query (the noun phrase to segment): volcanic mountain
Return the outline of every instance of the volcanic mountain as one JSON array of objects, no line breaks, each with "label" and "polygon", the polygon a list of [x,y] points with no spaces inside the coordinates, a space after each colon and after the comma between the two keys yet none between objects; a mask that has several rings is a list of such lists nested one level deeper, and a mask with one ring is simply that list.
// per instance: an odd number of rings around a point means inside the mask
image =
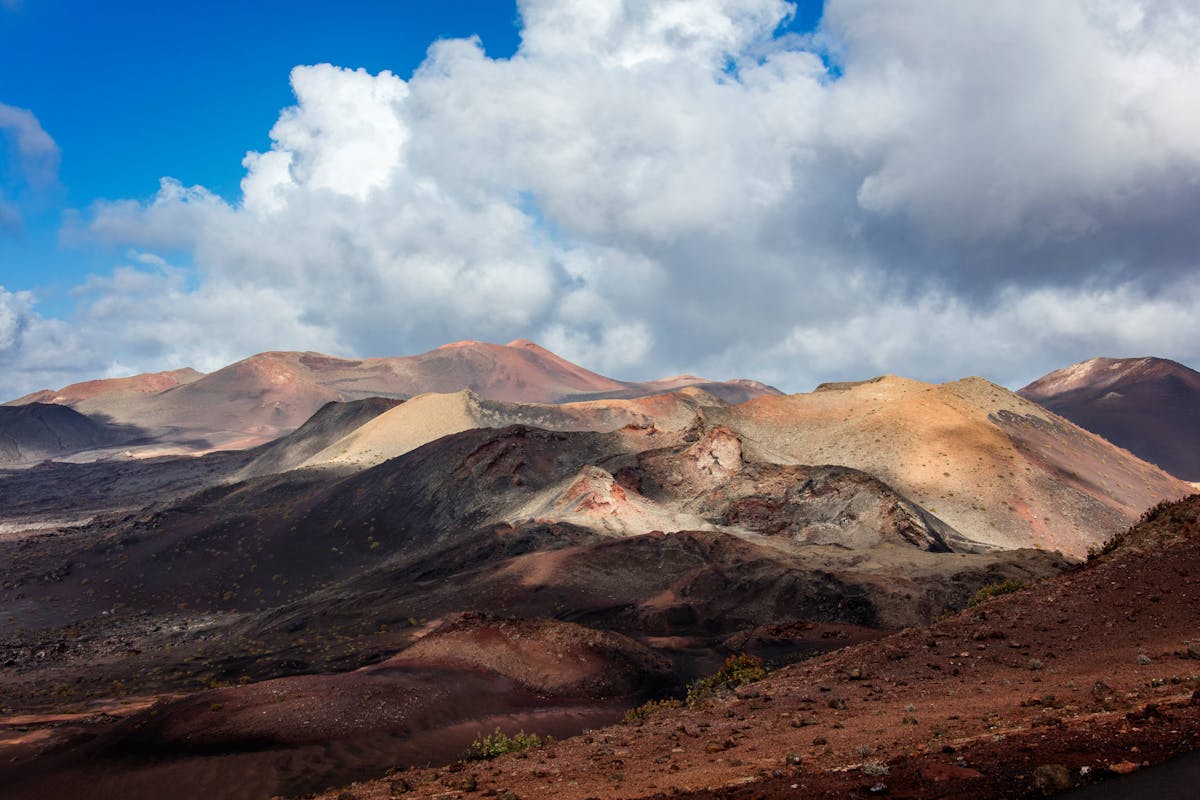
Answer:
[{"label": "volcanic mountain", "polygon": [[113,446],[130,441],[137,436],[137,432],[100,422],[62,405],[39,402],[34,402],[19,406],[0,406],[0,466],[26,465],[87,450]]},{"label": "volcanic mountain", "polygon": [[736,406],[705,409],[706,420],[738,432],[752,458],[775,463],[837,464],[874,475],[973,540],[1001,547],[1035,546],[1079,557],[1133,522],[1144,509],[1160,501],[1189,495],[1192,487],[1032,402],[978,377],[936,385],[890,376],[862,382],[824,385],[813,393],[758,398]]},{"label": "volcanic mountain", "polygon": [[650,432],[683,430],[693,423],[703,408],[724,405],[718,398],[699,388],[688,387],[677,391],[630,399],[606,399],[554,404],[512,403],[484,399],[470,390],[446,394],[432,393],[418,396],[344,433],[340,438],[328,439],[325,447],[295,465],[309,467],[320,466],[366,468],[401,455],[442,436],[478,428],[501,428],[518,423],[547,430],[609,432],[628,426]]},{"label": "volcanic mountain", "polygon": [[[937,385],[888,376],[856,383],[823,385],[815,393],[786,396],[767,395],[733,406],[696,387],[648,397],[553,404],[517,404],[487,400],[471,392],[422,395],[379,414],[355,429],[316,440],[288,466],[364,469],[401,455],[442,436],[476,428],[499,428],[513,424],[563,431],[637,429],[650,447],[658,435],[719,425],[734,433],[755,461],[785,465],[826,465],[849,467],[880,478],[972,540],[1001,548],[1035,546],[1079,557],[1133,521],[1142,510],[1159,501],[1185,496],[1192,487],[1029,401],[983,379],[973,378]],[[680,520],[660,521],[664,530],[697,525]],[[246,474],[267,474],[257,464]]]},{"label": "volcanic mountain", "polygon": [[736,401],[778,391],[754,381],[711,382],[689,376],[650,383],[617,381],[579,367],[524,339],[501,345],[475,341],[456,342],[416,356],[351,360],[307,352],[271,352],[259,354],[206,375],[186,371],[76,384],[56,392],[38,392],[10,403],[50,402],[68,405],[84,414],[141,428],[160,444],[157,452],[194,452],[255,446],[294,430],[327,402],[365,399],[374,396],[404,399],[431,392],[448,393],[469,390],[487,400],[524,403],[557,403],[569,400],[640,397],[690,386]]},{"label": "volcanic mountain", "polygon": [[1095,358],[1050,373],[1020,390],[1021,395],[1179,477],[1189,481],[1200,481],[1200,373],[1176,362],[1158,358],[1114,359]]}]

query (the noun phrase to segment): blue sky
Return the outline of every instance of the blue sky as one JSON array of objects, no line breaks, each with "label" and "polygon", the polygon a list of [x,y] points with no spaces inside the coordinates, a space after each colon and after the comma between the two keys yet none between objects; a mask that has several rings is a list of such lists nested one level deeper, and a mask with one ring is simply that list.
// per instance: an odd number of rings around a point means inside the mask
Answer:
[{"label": "blue sky", "polygon": [[479,35],[490,54],[509,57],[518,44],[517,10],[504,2],[446,2],[430,3],[347,0],[343,2],[132,2],[89,0],[24,0],[10,7],[0,5],[0,101],[32,111],[61,148],[60,190],[34,205],[22,237],[0,241],[0,283],[11,289],[35,288],[53,310],[65,312],[70,300],[63,293],[87,273],[108,269],[115,254],[102,248],[59,247],[58,230],[65,210],[87,208],[94,200],[152,196],[162,176],[172,176],[189,185],[200,184],[228,198],[236,199],[245,152],[269,147],[268,133],[280,109],[294,102],[287,78],[292,66],[325,62],[407,75],[421,62],[430,43],[439,38]]},{"label": "blue sky", "polygon": [[[515,5],[495,0],[440,0],[436,3],[377,0],[250,2],[223,0],[201,3],[112,0],[21,0],[0,6],[0,102],[32,111],[61,148],[60,188],[31,205],[22,237],[0,238],[0,286],[37,291],[44,312],[70,313],[70,289],[88,274],[109,269],[116,259],[112,250],[59,244],[62,217],[101,199],[144,198],[155,194],[160,177],[170,176],[187,185],[199,184],[231,200],[237,199],[246,151],[268,149],[268,133],[280,110],[294,101],[287,77],[294,65],[325,63],[377,72],[387,69],[405,78],[424,60],[428,46],[438,39],[479,36],[489,57],[509,58],[519,45],[519,18]],[[785,28],[790,31],[810,31],[820,18],[821,2],[802,2]]]},{"label": "blue sky", "polygon": [[631,380],[685,372],[766,380],[789,390],[890,372],[935,381],[979,373],[1011,387],[1090,356],[1158,355],[1200,364],[1200,113],[1200,9],[1174,0],[1035,4],[849,0],[524,0],[517,2],[166,3],[0,0],[0,397],[92,377],[185,366],[209,369],[266,349],[312,349],[349,357],[417,353],[454,339],[533,339],[593,369]]}]

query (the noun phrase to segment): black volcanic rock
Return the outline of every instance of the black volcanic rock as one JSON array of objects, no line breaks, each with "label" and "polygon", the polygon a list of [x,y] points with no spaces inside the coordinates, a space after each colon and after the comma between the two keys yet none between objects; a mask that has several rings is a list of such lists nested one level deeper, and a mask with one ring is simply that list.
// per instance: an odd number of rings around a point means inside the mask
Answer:
[{"label": "black volcanic rock", "polygon": [[1021,389],[1018,393],[1069,420],[1103,437],[1184,480],[1200,481],[1200,373],[1174,361],[1157,358],[1118,359],[1097,358],[1055,371]]}]

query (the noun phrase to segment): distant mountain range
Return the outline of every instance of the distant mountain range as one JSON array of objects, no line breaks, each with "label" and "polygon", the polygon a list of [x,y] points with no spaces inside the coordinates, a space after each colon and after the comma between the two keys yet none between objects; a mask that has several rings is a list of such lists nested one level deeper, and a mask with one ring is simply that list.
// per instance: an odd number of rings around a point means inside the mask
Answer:
[{"label": "distant mountain range", "polygon": [[1138,456],[1185,480],[1200,481],[1200,373],[1174,361],[1150,357],[1131,359],[1095,358],[1050,373],[1020,390],[1019,394],[1126,449]]},{"label": "distant mountain range", "polygon": [[[627,432],[630,442],[617,450],[653,448],[693,430],[698,436],[722,426],[753,460],[776,464],[848,467],[876,477],[953,532],[985,547],[1036,547],[1079,556],[1160,500],[1185,495],[1192,487],[1111,445],[1108,438],[1185,476],[1200,457],[1195,449],[1200,375],[1172,362],[1154,359],[1123,361],[1099,359],[1054,373],[1015,394],[978,377],[937,385],[892,376],[820,386],[816,392],[786,396],[755,380],[714,382],[691,376],[639,383],[617,381],[584,369],[526,340],[501,345],[460,341],[417,356],[355,361],[312,353],[264,352],[207,375],[187,370],[84,383],[26,396],[0,410],[0,463],[29,463],[67,455],[75,461],[200,453],[218,449],[248,451],[237,478],[274,475],[305,466],[343,473],[365,470],[451,434],[516,425],[551,431]],[[702,498],[613,501],[613,476],[603,470],[556,476],[563,497],[525,498],[528,517],[619,529],[626,533],[705,527]],[[605,498],[603,513],[581,512],[562,498],[574,494]],[[1094,435],[1047,413],[1030,399],[1092,428]]]},{"label": "distant mountain range", "polygon": [[738,402],[779,391],[753,380],[713,381],[686,375],[649,382],[621,382],[584,369],[529,341],[517,340],[504,345],[473,341],[456,342],[416,356],[351,360],[309,352],[266,352],[248,358],[206,375],[189,369],[74,384],[55,391],[46,389],[9,402],[9,406],[37,403],[64,405],[102,421],[138,427],[145,442],[137,451],[142,455],[236,449],[256,446],[296,429],[325,404],[377,397],[406,399],[427,393],[449,393],[468,390],[486,400],[522,403],[559,403],[572,400],[633,398],[696,387],[726,402]]}]

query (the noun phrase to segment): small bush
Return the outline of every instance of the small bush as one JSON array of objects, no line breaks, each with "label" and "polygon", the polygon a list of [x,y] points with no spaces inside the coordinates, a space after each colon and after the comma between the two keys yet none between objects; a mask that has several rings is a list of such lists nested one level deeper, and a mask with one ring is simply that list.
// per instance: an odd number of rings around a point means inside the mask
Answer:
[{"label": "small bush", "polygon": [[664,700],[650,701],[628,711],[624,718],[624,722],[628,724],[644,721],[660,711],[680,708],[684,705],[679,699],[665,699]]},{"label": "small bush", "polygon": [[524,751],[542,745],[543,741],[538,735],[521,731],[510,737],[497,728],[493,734],[477,737],[470,747],[466,756],[467,760],[490,760],[506,754]]},{"label": "small bush", "polygon": [[980,605],[995,597],[1015,592],[1025,587],[1025,583],[1017,579],[1010,579],[1000,583],[991,584],[982,588],[971,598],[967,602],[967,607],[972,607]]},{"label": "small bush", "polygon": [[766,674],[762,659],[752,655],[740,654],[730,656],[719,671],[711,676],[691,683],[688,688],[686,701],[689,706],[694,706],[724,689],[733,689],[744,684],[763,679]]}]

